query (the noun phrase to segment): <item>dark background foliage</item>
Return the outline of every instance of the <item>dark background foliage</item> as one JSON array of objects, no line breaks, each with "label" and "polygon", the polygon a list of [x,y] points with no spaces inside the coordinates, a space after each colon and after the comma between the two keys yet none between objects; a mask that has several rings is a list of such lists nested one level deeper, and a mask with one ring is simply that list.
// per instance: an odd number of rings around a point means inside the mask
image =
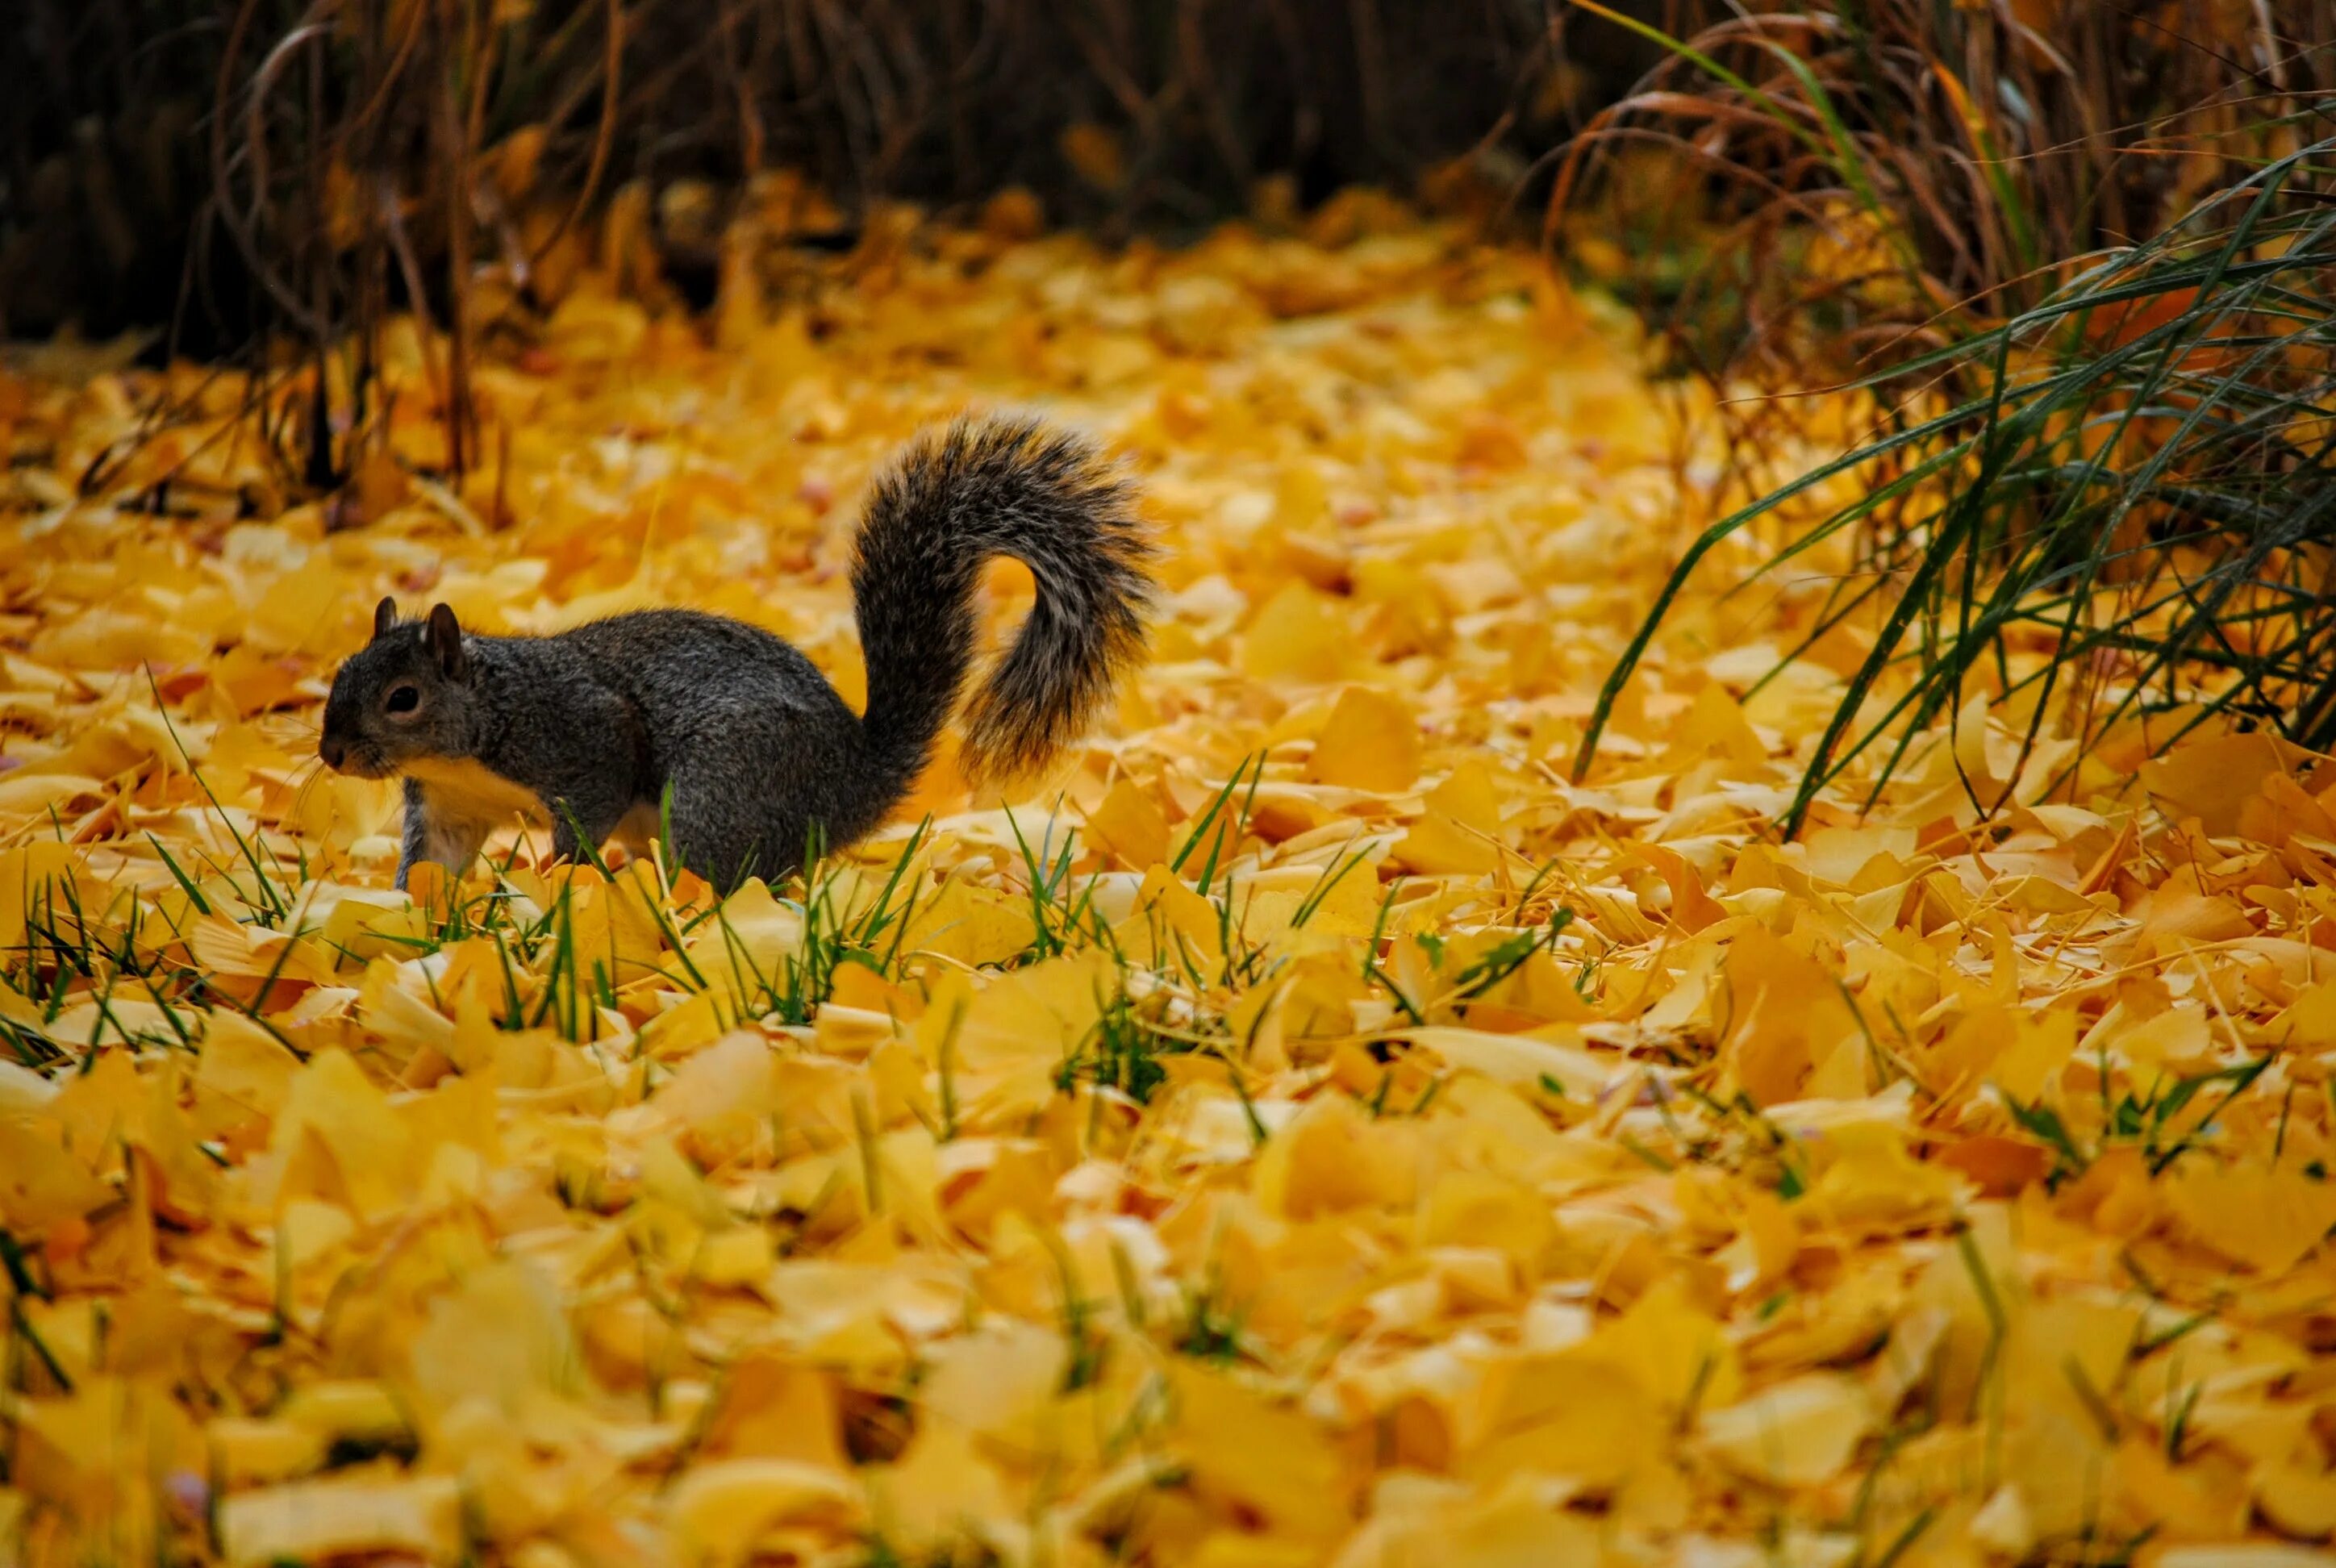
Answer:
[{"label": "dark background foliage", "polygon": [[[2336,2],[2263,7],[2223,0],[2019,0],[1740,5],[1694,0],[17,0],[19,19],[0,29],[0,334],[151,328],[200,358],[236,350],[268,330],[348,326],[417,286],[437,297],[507,240],[491,161],[517,136],[530,136],[530,187],[588,207],[634,181],[657,193],[698,180],[722,191],[784,168],[840,202],[845,225],[881,200],[960,209],[1008,186],[1037,192],[1049,218],[1103,234],[1184,237],[1254,206],[1260,181],[1278,177],[1299,208],[1356,183],[1475,195],[1477,208],[1533,221],[1553,196],[1627,255],[1626,282],[1693,369],[1799,366],[1813,345],[1864,353],[1960,301],[2029,305],[2049,286],[2047,262],[2149,238],[2205,190],[2229,181],[2230,132],[2316,101],[2336,73]],[[1884,207],[1909,238],[1918,288],[1879,292],[1831,267],[1808,289],[1803,254],[1836,195]],[[653,206],[682,284],[711,282],[686,205]]]},{"label": "dark background foliage", "polygon": [[[855,214],[878,199],[957,207],[1012,185],[1037,191],[1051,218],[1118,235],[1191,233],[1248,205],[1260,178],[1290,177],[1300,204],[1358,182],[1410,189],[1424,172],[1475,151],[1491,180],[1517,178],[1597,103],[1617,98],[1660,52],[1621,26],[1523,0],[17,0],[25,11],[0,33],[0,322],[10,336],[175,326],[181,347],[200,355],[237,348],[257,331],[347,317],[373,281],[401,290],[398,260],[347,240],[327,257],[317,215],[351,196],[327,185],[354,176],[367,215],[400,204],[415,270],[435,284],[456,235],[447,184],[523,127],[541,127],[540,184],[587,200],[638,179],[658,190],[688,178],[729,187],[760,171],[790,168]],[[1114,180],[1065,151],[1071,127],[1103,132],[1117,157]]]}]

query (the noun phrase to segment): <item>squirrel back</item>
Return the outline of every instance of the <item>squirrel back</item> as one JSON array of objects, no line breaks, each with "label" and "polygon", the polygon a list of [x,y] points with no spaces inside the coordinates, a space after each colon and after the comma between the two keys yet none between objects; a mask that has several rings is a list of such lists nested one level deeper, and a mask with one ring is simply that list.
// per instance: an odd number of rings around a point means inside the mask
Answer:
[{"label": "squirrel back", "polygon": [[1133,509],[1131,490],[1085,442],[1018,416],[960,420],[915,441],[873,486],[857,537],[851,580],[868,677],[864,755],[904,794],[929,759],[935,741],[955,709],[977,648],[977,589],[983,563],[993,555],[1012,556],[1030,568],[1037,601],[1014,641],[968,706],[960,755],[968,776],[1025,774],[1038,767],[1086,728],[1124,670],[1141,657],[1154,586],[1148,570],[1154,550]]}]

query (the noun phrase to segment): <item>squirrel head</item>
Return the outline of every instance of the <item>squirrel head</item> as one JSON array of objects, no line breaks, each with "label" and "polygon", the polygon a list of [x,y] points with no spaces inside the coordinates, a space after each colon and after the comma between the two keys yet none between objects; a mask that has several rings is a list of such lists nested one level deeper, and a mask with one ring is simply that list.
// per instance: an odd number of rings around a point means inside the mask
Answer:
[{"label": "squirrel head", "polygon": [[473,698],[471,661],[453,610],[441,602],[421,621],[400,621],[394,600],[385,597],[376,608],[372,642],[339,667],[326,703],[318,750],[321,760],[336,771],[359,777],[379,778],[401,772],[411,759],[461,757],[469,754]]}]

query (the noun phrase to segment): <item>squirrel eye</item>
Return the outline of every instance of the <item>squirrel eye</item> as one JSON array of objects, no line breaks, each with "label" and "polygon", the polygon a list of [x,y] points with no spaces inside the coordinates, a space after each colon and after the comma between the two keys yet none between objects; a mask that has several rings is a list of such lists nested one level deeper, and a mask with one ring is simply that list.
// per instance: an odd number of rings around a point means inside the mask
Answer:
[{"label": "squirrel eye", "polygon": [[420,700],[419,689],[412,684],[399,684],[387,693],[384,704],[385,711],[393,714],[412,712],[418,707]]}]

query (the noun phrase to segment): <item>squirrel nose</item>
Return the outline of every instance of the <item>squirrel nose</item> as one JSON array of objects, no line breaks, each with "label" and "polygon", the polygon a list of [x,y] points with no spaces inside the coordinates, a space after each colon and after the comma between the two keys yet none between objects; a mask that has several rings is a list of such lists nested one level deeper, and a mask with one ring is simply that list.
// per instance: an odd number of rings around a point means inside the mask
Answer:
[{"label": "squirrel nose", "polygon": [[346,745],[339,737],[326,736],[319,741],[318,755],[326,766],[337,770],[341,767],[346,755]]}]

